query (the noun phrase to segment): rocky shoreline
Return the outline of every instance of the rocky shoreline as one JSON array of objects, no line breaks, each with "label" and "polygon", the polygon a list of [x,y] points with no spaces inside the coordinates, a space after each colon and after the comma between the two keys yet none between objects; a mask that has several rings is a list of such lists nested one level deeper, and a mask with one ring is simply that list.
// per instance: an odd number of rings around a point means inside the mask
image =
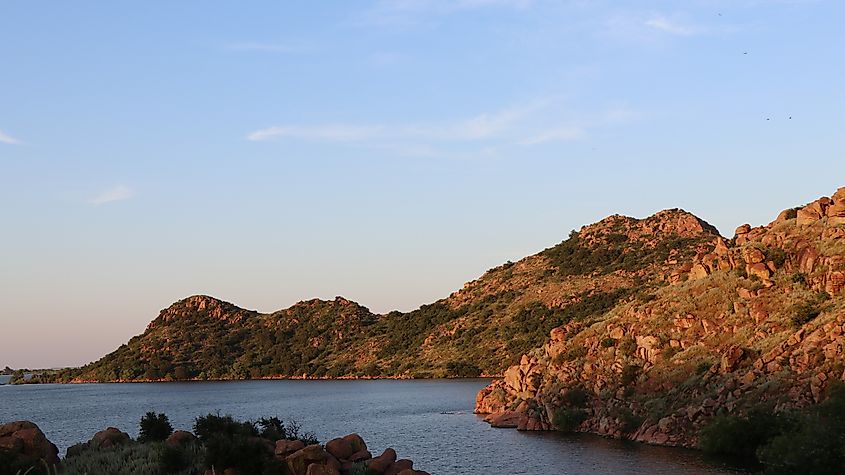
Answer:
[{"label": "rocky shoreline", "polygon": [[[665,446],[699,447],[701,431],[720,417],[743,418],[755,413],[779,414],[804,412],[827,400],[830,390],[845,380],[845,188],[802,207],[784,210],[768,226],[741,225],[731,240],[715,235],[688,259],[670,258],[645,275],[659,283],[651,294],[638,296],[589,321],[574,321],[551,330],[546,344],[525,354],[498,379],[478,393],[475,410],[495,427],[583,432]],[[580,230],[580,239],[600,242],[609,238],[630,244],[653,238],[655,227],[665,229],[673,226],[680,235],[679,221],[662,219],[654,222],[612,218]],[[682,231],[698,237],[704,230],[684,225]]]},{"label": "rocky shoreline", "polygon": [[[56,445],[49,441],[37,425],[28,421],[17,421],[0,425],[0,475],[23,473],[31,474],[52,473],[53,469],[69,475],[79,473],[114,473],[105,468],[105,462],[100,461],[99,469],[90,469],[94,462],[83,459],[103,459],[104,455],[114,454],[118,460],[111,462],[110,469],[120,468],[122,463],[128,464],[129,460],[120,460],[123,454],[120,450],[145,446],[159,448],[172,454],[200,450],[211,451],[211,443],[205,443],[194,433],[181,430],[173,431],[157,445],[132,440],[128,434],[114,427],[109,427],[96,433],[89,441],[69,447],[65,459],[60,459]],[[382,475],[429,475],[425,471],[413,469],[413,460],[400,459],[394,449],[388,447],[379,456],[374,456],[361,436],[354,433],[329,440],[323,445],[307,438],[284,438],[277,440],[256,435],[247,437],[246,441],[264,457],[272,460],[273,473],[284,475],[349,475],[363,473]],[[190,467],[172,471],[165,468],[156,467],[156,473],[166,474],[170,473],[206,475],[253,475],[248,471],[241,469],[233,465],[228,466],[212,466],[205,469]]]}]

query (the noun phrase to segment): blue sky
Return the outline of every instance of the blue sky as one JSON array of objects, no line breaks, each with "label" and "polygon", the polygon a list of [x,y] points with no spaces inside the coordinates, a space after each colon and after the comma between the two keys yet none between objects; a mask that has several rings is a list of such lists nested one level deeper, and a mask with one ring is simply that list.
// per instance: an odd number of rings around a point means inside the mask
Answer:
[{"label": "blue sky", "polygon": [[343,295],[376,311],[409,310],[445,296],[493,266],[537,252],[564,239],[570,231],[616,212],[642,218],[664,208],[682,207],[717,226],[728,237],[740,223],[766,224],[782,209],[801,204],[845,186],[842,121],[844,100],[841,21],[845,4],[836,1],[694,0],[685,1],[403,0],[296,2],[149,1],[141,2],[0,0],[0,236],[1,366],[59,366],[92,361],[142,331],[160,309],[185,296],[204,292],[254,310],[273,311],[307,298]]}]

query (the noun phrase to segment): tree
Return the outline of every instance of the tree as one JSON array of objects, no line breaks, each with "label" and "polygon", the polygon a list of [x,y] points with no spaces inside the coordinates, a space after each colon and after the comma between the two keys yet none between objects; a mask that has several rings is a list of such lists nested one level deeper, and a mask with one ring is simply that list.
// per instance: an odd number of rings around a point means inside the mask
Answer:
[{"label": "tree", "polygon": [[148,412],[140,419],[140,432],[138,441],[142,443],[158,441],[162,441],[166,439],[172,434],[173,430],[168,418],[164,413],[158,414],[155,412]]}]

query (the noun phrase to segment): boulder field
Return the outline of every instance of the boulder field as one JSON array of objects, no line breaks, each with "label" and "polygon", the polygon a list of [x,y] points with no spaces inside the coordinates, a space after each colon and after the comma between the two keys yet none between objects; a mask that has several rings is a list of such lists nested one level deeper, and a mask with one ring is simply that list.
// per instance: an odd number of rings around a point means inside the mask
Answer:
[{"label": "boulder field", "polygon": [[[388,447],[378,456],[374,457],[361,436],[355,433],[333,439],[324,445],[318,444],[306,445],[302,440],[283,440],[273,441],[256,437],[278,460],[283,462],[283,475],[346,475],[363,466],[370,473],[377,475],[429,475],[425,471],[413,469],[413,460],[399,459],[394,449]],[[26,421],[18,421],[0,425],[0,465],[0,469],[11,468],[13,473],[24,473],[33,466],[38,474],[43,467],[60,465],[57,447],[49,441],[36,424]],[[128,434],[112,426],[96,433],[88,442],[75,445],[67,449],[67,457],[79,457],[90,451],[107,451],[123,445],[135,444]],[[164,443],[171,446],[184,446],[196,442],[197,438],[189,431],[174,431]],[[205,474],[223,473],[227,475],[245,475],[232,468],[223,467],[215,471],[209,469]]]},{"label": "boulder field", "polygon": [[[526,353],[499,378],[478,393],[475,409],[493,426],[532,430],[571,430],[664,445],[696,447],[700,429],[717,415],[742,415],[761,406],[778,412],[823,402],[827,389],[845,376],[845,187],[802,207],[784,210],[768,225],[755,227],[744,223],[730,240],[714,235],[686,258],[669,255],[658,267],[656,288],[623,300],[603,314],[552,328],[545,344]],[[612,239],[632,243],[639,223],[599,223],[582,229],[578,234],[595,240]],[[630,278],[629,272],[621,268],[611,272],[620,279]]]}]

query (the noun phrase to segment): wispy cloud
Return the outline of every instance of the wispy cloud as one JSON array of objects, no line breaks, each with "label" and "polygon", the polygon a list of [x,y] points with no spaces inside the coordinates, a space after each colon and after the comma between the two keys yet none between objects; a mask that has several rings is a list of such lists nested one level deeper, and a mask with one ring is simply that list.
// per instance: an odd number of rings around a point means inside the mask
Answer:
[{"label": "wispy cloud", "polygon": [[535,110],[545,107],[542,102],[538,101],[508,108],[492,113],[486,113],[465,119],[432,123],[393,125],[380,124],[368,125],[334,124],[306,126],[300,125],[281,125],[258,130],[248,134],[247,140],[258,141],[284,138],[323,142],[402,141],[433,141],[456,142],[478,141],[496,137],[503,138],[512,135],[516,126]]},{"label": "wispy cloud", "polygon": [[701,32],[700,28],[684,24],[661,15],[660,15],[647,19],[644,23],[644,25],[652,29],[673,35],[684,36],[691,36]]},{"label": "wispy cloud", "polygon": [[533,4],[535,0],[380,0],[373,8],[364,12],[357,23],[364,24],[397,25],[408,25],[420,22],[432,17],[446,15],[458,12],[491,8],[526,9]]},{"label": "wispy cloud", "polygon": [[536,145],[551,142],[576,140],[584,137],[585,133],[584,129],[580,127],[570,126],[563,126],[542,131],[538,134],[520,141],[520,145]]},{"label": "wispy cloud", "polygon": [[22,143],[21,141],[7,134],[2,131],[0,131],[0,143],[3,143],[13,145],[17,145]]},{"label": "wispy cloud", "polygon": [[371,124],[319,124],[313,125],[291,124],[272,126],[247,134],[246,139],[252,141],[289,140],[323,143],[338,143],[396,152],[403,155],[422,156],[448,156],[450,150],[466,150],[468,146],[478,151],[485,150],[487,155],[493,150],[509,146],[530,146],[579,140],[587,136],[590,129],[606,127],[627,121],[633,116],[628,109],[613,108],[598,113],[580,114],[565,107],[558,98],[546,98],[509,107],[495,112],[479,114],[468,118],[424,123],[398,124],[381,123]]},{"label": "wispy cloud", "polygon": [[233,43],[225,45],[225,49],[229,51],[240,52],[260,52],[269,53],[292,54],[296,54],[301,53],[309,49],[306,45],[298,43],[276,43],[254,42],[244,42],[240,43]]},{"label": "wispy cloud", "polygon": [[96,205],[100,205],[108,203],[126,200],[135,196],[134,190],[124,185],[117,185],[102,192],[90,200],[89,203]]},{"label": "wispy cloud", "polygon": [[339,124],[328,124],[330,125],[308,126],[287,125],[279,126],[274,126],[258,130],[247,135],[247,140],[258,141],[280,138],[289,138],[313,141],[342,142],[351,142],[362,141],[381,137],[385,131],[383,126],[362,126]]},{"label": "wispy cloud", "polygon": [[606,19],[605,28],[601,31],[602,35],[626,42],[640,42],[651,43],[669,37],[690,37],[714,32],[712,30],[691,21],[684,14],[668,14],[657,12],[617,12]]}]

